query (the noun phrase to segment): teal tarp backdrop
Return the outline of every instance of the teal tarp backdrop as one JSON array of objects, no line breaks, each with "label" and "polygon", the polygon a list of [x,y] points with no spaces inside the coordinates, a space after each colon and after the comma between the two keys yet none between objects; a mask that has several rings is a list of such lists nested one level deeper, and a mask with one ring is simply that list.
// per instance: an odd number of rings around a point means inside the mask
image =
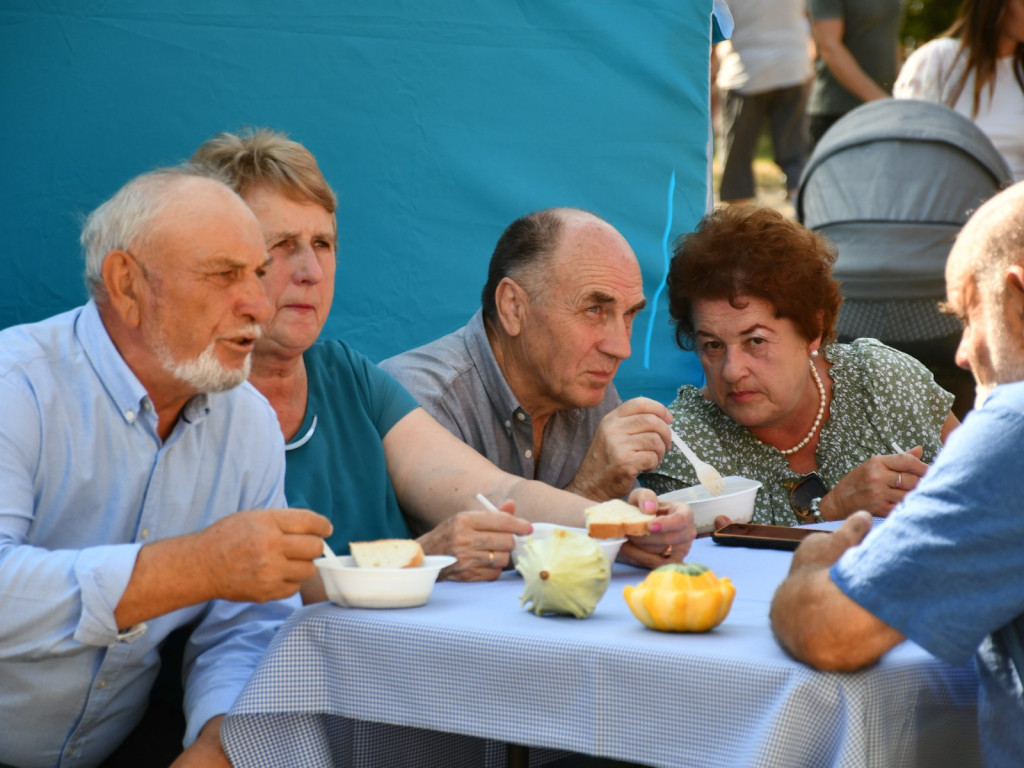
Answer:
[{"label": "teal tarp backdrop", "polygon": [[674,348],[662,286],[671,239],[693,227],[705,210],[709,32],[712,0],[376,0],[370,3],[321,0],[170,0],[152,5],[122,0],[6,0],[0,8],[0,142],[5,154],[0,205],[5,221],[4,278],[0,283],[0,326],[39,319],[84,302],[78,232],[80,219],[131,177],[150,168],[180,162],[214,132],[261,125],[285,131],[311,149],[339,196],[340,259],[334,308],[324,334],[345,338],[376,361],[463,325],[477,307],[491,249],[507,223],[528,211],[561,204],[586,208],[611,221],[632,244],[643,267],[646,292],[653,305],[634,325],[633,357],[623,365],[616,383],[625,397],[643,393],[668,402],[679,384],[700,379],[693,357]]}]

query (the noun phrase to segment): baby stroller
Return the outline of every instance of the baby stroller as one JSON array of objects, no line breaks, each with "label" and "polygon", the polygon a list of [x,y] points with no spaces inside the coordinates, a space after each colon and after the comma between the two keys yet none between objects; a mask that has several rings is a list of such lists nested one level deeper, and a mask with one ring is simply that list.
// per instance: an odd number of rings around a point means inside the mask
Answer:
[{"label": "baby stroller", "polygon": [[958,397],[953,409],[961,418],[973,402],[973,378],[955,366],[954,355],[961,335],[958,320],[941,314],[935,305],[945,297],[944,267],[953,240],[972,212],[1013,180],[1005,161],[984,134],[969,119],[947,107],[924,101],[887,99],[863,104],[835,123],[816,146],[801,177],[795,203],[797,220],[831,240],[839,251],[834,273],[841,284],[844,300],[837,323],[840,341],[870,336],[914,356],[931,369],[939,383]]}]

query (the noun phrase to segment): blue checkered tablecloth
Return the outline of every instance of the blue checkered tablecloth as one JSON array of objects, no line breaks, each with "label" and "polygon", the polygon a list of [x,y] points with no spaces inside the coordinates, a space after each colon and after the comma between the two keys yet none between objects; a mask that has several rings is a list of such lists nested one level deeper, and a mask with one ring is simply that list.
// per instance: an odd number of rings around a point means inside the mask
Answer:
[{"label": "blue checkered tablecloth", "polygon": [[722,625],[707,634],[674,634],[649,631],[633,617],[622,595],[624,585],[640,583],[646,572],[617,564],[608,592],[591,618],[538,617],[520,608],[521,578],[510,572],[492,584],[439,583],[425,607],[397,610],[353,610],[322,603],[299,610],[283,628],[222,727],[222,739],[235,768],[250,766],[506,766],[506,742],[530,746],[531,765],[542,765],[567,750],[651,765],[676,767],[792,766],[963,766],[980,764],[976,724],[976,677],[973,667],[952,668],[910,643],[903,643],[870,668],[854,674],[818,673],[788,658],[772,638],[767,617],[772,593],[788,569],[791,553],[720,546],[701,538],[687,558],[732,579],[738,589],[731,613]]}]

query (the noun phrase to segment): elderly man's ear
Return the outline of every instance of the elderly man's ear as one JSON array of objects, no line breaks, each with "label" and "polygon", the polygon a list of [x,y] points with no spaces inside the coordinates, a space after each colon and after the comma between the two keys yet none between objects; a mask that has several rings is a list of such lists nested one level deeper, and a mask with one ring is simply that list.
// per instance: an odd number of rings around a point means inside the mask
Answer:
[{"label": "elderly man's ear", "polygon": [[506,334],[511,337],[518,336],[521,332],[529,298],[521,286],[509,277],[505,277],[499,283],[495,292],[495,300],[498,317]]},{"label": "elderly man's ear", "polygon": [[137,328],[141,321],[139,298],[140,282],[143,278],[139,265],[129,253],[121,250],[113,250],[106,255],[103,262],[101,273],[109,305],[126,325]]}]

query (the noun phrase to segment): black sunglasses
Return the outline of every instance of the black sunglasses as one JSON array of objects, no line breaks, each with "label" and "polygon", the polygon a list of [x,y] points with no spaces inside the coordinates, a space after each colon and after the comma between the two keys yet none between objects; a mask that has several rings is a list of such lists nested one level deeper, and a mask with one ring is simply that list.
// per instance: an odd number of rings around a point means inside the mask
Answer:
[{"label": "black sunglasses", "polygon": [[819,499],[828,493],[828,489],[817,472],[812,472],[803,476],[797,481],[785,484],[790,487],[790,505],[797,516],[802,522],[809,523],[815,522],[816,511],[812,507],[812,503],[815,499]]}]

